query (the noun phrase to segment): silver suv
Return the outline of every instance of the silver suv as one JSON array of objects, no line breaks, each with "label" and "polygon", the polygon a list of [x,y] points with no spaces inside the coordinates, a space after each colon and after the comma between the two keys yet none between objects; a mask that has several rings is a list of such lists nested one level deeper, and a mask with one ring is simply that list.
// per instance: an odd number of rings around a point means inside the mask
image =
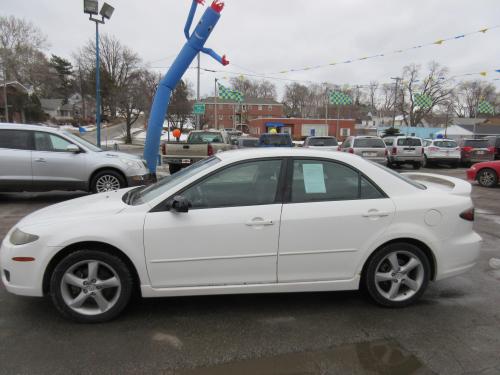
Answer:
[{"label": "silver suv", "polygon": [[423,141],[420,137],[406,136],[396,136],[394,137],[384,137],[384,141],[388,149],[387,164],[388,167],[400,166],[404,164],[408,164],[412,165],[414,169],[419,169],[422,165],[424,157]]},{"label": "silver suv", "polygon": [[340,151],[352,153],[363,157],[364,158],[378,163],[385,164],[387,159],[386,158],[387,154],[386,147],[384,141],[380,137],[372,136],[350,136],[344,141],[340,147]]},{"label": "silver suv", "polygon": [[142,185],[153,179],[143,161],[137,156],[124,153],[104,151],[83,139],[68,132],[53,128],[41,126],[0,123],[0,192],[21,191],[80,190],[91,191],[95,193],[118,189],[130,186]]}]

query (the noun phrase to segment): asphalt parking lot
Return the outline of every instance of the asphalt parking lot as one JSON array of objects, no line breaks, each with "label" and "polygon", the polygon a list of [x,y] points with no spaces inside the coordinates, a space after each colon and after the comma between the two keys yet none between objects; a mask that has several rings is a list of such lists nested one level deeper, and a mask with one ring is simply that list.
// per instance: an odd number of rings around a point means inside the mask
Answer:
[{"label": "asphalt parking lot", "polygon": [[[473,197],[477,210],[476,229],[484,240],[479,261],[475,268],[465,275],[431,284],[420,302],[409,308],[393,310],[374,306],[358,292],[194,297],[142,300],[138,298],[116,321],[99,325],[79,325],[63,320],[48,300],[15,296],[7,293],[0,282],[0,374],[68,374],[117,374],[140,373],[225,374],[500,374],[500,270],[494,270],[488,265],[491,258],[500,258],[500,188],[490,189],[473,186]],[[83,195],[79,193],[44,193],[0,194],[0,240],[10,227],[27,214],[45,206]],[[433,169],[423,171],[465,177],[465,169]]]}]

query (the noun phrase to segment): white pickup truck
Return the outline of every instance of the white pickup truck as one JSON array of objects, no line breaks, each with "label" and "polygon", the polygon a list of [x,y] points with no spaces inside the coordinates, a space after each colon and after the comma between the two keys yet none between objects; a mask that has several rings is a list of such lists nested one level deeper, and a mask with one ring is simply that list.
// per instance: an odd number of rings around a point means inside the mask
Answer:
[{"label": "white pickup truck", "polygon": [[171,174],[198,161],[208,157],[218,152],[225,151],[232,149],[230,137],[227,132],[220,130],[199,130],[190,132],[186,142],[166,142],[162,144],[162,164],[169,164],[169,170]]}]

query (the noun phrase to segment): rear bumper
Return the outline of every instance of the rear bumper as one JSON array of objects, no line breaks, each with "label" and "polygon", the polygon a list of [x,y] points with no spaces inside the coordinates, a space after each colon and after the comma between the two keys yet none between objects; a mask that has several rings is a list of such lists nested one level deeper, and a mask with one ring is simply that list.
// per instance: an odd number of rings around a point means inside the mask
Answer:
[{"label": "rear bumper", "polygon": [[363,157],[363,158],[371,161],[376,163],[383,164],[385,165],[387,162],[387,158],[385,157]]},{"label": "rear bumper", "polygon": [[128,176],[127,179],[128,186],[131,187],[144,185],[148,185],[156,182],[157,181],[156,176],[156,174],[150,173],[149,174],[133,176]]},{"label": "rear bumper", "polygon": [[438,162],[445,163],[458,163],[460,160],[460,156],[453,157],[449,156],[444,157],[442,156],[438,156],[426,155],[428,161]]},{"label": "rear bumper", "polygon": [[420,156],[413,156],[407,155],[409,156],[401,155],[389,155],[388,157],[391,162],[400,163],[422,163],[424,157]]}]

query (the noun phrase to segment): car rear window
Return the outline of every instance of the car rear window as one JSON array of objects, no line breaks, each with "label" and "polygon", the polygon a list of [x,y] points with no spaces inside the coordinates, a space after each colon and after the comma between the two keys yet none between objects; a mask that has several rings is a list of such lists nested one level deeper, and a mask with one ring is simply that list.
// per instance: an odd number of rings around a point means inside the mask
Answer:
[{"label": "car rear window", "polygon": [[281,146],[292,145],[291,138],[289,135],[265,134],[267,135],[262,135],[260,139],[260,144],[266,145],[274,145]]},{"label": "car rear window", "polygon": [[457,147],[457,143],[454,141],[437,141],[433,143],[436,147],[445,148],[455,148]]},{"label": "car rear window", "polygon": [[353,147],[362,148],[384,148],[387,146],[386,145],[382,139],[378,138],[358,138],[354,140],[354,144]]},{"label": "car rear window", "polygon": [[338,140],[332,137],[325,137],[323,138],[313,138],[309,139],[309,145],[312,146],[338,146]]},{"label": "car rear window", "polygon": [[188,141],[190,143],[222,143],[223,141],[222,136],[220,133],[216,132],[202,132],[198,133],[193,133],[189,136]]},{"label": "car rear window", "polygon": [[488,148],[489,145],[487,140],[465,140],[463,146],[467,147],[480,148]]},{"label": "car rear window", "polygon": [[397,140],[397,145],[400,146],[421,146],[422,144],[420,139],[416,138],[401,138]]},{"label": "car rear window", "polygon": [[244,140],[242,141],[242,145],[245,147],[257,147],[258,145],[258,140],[256,139],[254,140]]}]

